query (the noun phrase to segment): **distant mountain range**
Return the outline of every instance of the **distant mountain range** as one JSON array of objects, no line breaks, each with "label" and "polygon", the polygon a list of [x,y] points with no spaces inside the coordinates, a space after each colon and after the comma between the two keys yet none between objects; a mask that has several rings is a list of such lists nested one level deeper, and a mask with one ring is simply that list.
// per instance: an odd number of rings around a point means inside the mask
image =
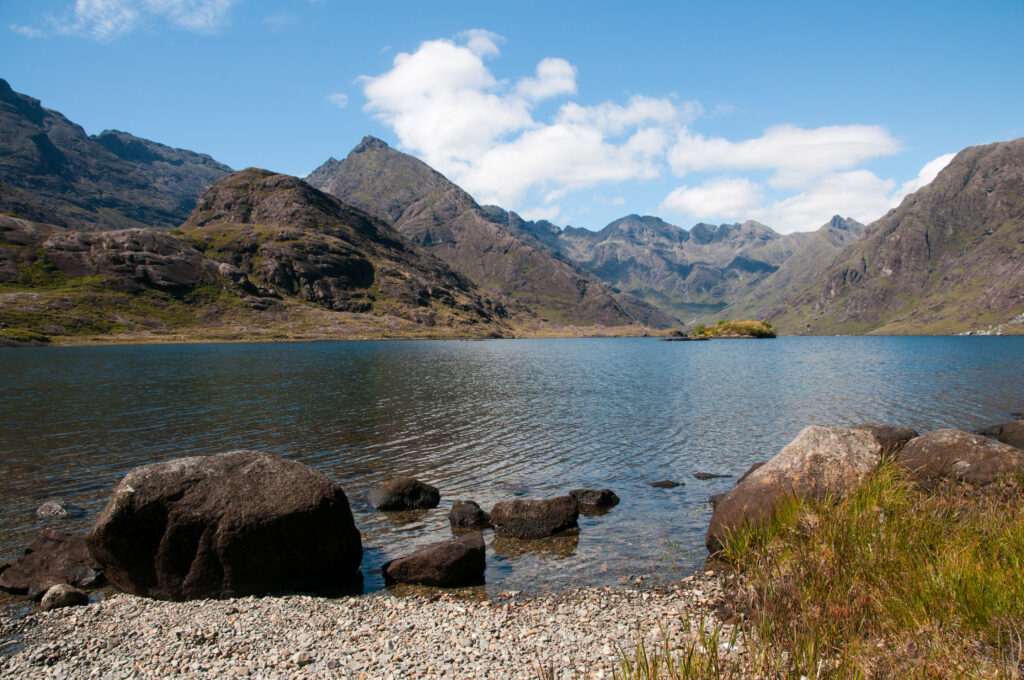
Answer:
[{"label": "distant mountain range", "polygon": [[[0,80],[0,213],[0,294],[0,322],[55,335],[105,333],[212,326],[279,334],[285,326],[331,335],[357,327],[368,334],[531,335],[587,328],[658,329],[736,317],[769,319],[784,333],[950,333],[998,327],[1005,332],[1024,332],[1024,139],[966,149],[932,182],[870,226],[837,215],[815,232],[782,235],[757,221],[681,228],[652,216],[627,215],[596,231],[527,220],[500,207],[484,205],[424,163],[368,136],[342,161],[330,158],[305,181],[255,168],[235,173],[210,157],[113,131],[89,137],[81,128]],[[135,309],[127,315],[110,311],[114,299]],[[29,292],[45,297],[43,305],[26,303]]]}]

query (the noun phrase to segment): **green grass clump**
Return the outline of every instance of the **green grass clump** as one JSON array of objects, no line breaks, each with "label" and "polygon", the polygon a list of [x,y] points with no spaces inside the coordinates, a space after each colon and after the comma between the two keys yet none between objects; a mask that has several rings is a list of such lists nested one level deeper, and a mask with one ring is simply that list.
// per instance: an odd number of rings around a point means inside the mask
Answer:
[{"label": "green grass clump", "polygon": [[16,328],[4,328],[0,330],[0,338],[11,340],[17,342],[29,343],[33,342],[46,343],[50,343],[50,338],[44,334],[29,330]]},{"label": "green grass clump", "polygon": [[884,463],[860,488],[842,499],[822,503],[794,500],[784,505],[767,525],[744,527],[728,538],[722,557],[736,569],[738,584],[729,595],[729,606],[746,614],[742,637],[746,653],[739,665],[703,658],[696,664],[683,662],[696,658],[692,652],[657,651],[651,659],[644,653],[619,662],[622,678],[663,678],[667,680],[737,677],[796,678],[1020,678],[1024,673],[1024,481],[1015,475],[979,489],[947,481],[931,492],[912,484],[898,466]]},{"label": "green grass clump", "polygon": [[751,336],[757,338],[776,338],[776,330],[772,323],[768,321],[742,320],[720,320],[711,326],[698,325],[693,331],[692,336],[703,337]]}]

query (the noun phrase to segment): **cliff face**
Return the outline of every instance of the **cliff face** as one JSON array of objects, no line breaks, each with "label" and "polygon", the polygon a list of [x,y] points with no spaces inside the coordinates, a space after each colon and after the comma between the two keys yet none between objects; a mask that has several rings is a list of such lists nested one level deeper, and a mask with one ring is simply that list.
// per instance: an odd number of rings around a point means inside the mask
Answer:
[{"label": "cliff face", "polygon": [[0,80],[0,209],[27,219],[75,229],[92,230],[155,226],[172,227],[186,219],[201,192],[212,183],[230,172],[230,168],[205,155],[168,147],[121,132],[109,131],[89,137],[82,128],[59,113],[43,108],[38,100],[14,92],[6,81]]},{"label": "cliff face", "polygon": [[482,208],[466,192],[414,157],[395,151],[378,139],[366,138],[342,161],[331,159],[307,177],[312,185],[394,225],[404,235],[444,261],[488,291],[508,297],[548,321],[558,324],[621,326],[636,323],[664,328],[674,322],[669,316],[633,296],[622,294],[546,246],[538,237],[519,227],[522,221],[514,214],[492,207]]}]

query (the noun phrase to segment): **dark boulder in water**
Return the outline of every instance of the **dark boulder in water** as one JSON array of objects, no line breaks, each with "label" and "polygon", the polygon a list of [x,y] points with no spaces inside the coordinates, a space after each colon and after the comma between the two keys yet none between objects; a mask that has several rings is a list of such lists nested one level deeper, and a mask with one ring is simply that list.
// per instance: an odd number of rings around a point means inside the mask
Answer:
[{"label": "dark boulder in water", "polygon": [[490,517],[488,513],[482,510],[476,502],[471,500],[455,500],[449,514],[450,523],[452,527],[461,528],[482,528],[490,526]]},{"label": "dark boulder in water", "polygon": [[371,491],[367,495],[367,500],[374,509],[384,511],[397,511],[434,508],[439,504],[440,494],[437,488],[413,478],[396,478],[387,481]]},{"label": "dark boulder in water", "polygon": [[491,522],[497,532],[517,538],[542,538],[579,527],[577,522],[579,510],[577,502],[571,495],[567,495],[547,499],[535,500],[517,500],[498,502],[491,511]]},{"label": "dark boulder in water", "polygon": [[481,532],[476,531],[454,539],[435,543],[410,555],[396,559],[383,565],[382,570],[386,581],[416,584],[441,587],[452,587],[483,584],[486,564],[485,555],[485,546]]}]

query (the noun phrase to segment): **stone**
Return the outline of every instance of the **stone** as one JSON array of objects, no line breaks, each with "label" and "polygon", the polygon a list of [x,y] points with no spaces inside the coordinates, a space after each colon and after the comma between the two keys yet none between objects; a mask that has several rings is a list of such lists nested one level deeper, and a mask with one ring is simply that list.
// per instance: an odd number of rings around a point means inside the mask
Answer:
[{"label": "stone", "polygon": [[731,476],[727,474],[718,474],[698,471],[698,472],[691,473],[693,477],[699,480],[704,481],[717,478],[727,478]]},{"label": "stone", "polygon": [[660,488],[669,489],[684,485],[682,482],[678,482],[670,480],[661,480],[657,481],[649,482],[649,485],[656,488]]},{"label": "stone", "polygon": [[[102,579],[96,570],[99,564],[90,556],[85,536],[45,528],[26,549],[24,555],[0,565],[0,589],[17,594],[28,594],[36,600],[53,586],[60,584],[71,584],[90,588],[87,576],[92,573],[101,583]],[[88,570],[79,573],[78,568]]]},{"label": "stone", "polygon": [[70,513],[67,505],[62,500],[50,500],[43,503],[36,509],[35,514],[37,518],[67,518]]},{"label": "stone", "polygon": [[496,503],[491,512],[491,522],[496,531],[517,538],[540,538],[550,536],[565,531],[578,528],[577,522],[579,511],[577,502],[571,495],[567,495],[547,499],[533,500],[518,499]]},{"label": "stone", "polygon": [[606,488],[604,489],[576,489],[570,491],[570,495],[577,500],[578,506],[594,508],[601,508],[612,507],[616,505],[620,502],[619,498],[614,492]]},{"label": "stone", "polygon": [[768,461],[760,461],[752,464],[748,469],[739,479],[737,483],[738,484],[742,482],[746,479],[755,471],[764,465]]},{"label": "stone", "polygon": [[41,609],[45,611],[53,609],[74,606],[80,606],[88,604],[88,597],[86,593],[73,586],[66,584],[57,584],[48,589],[41,599]]},{"label": "stone", "polygon": [[891,456],[897,452],[908,442],[920,434],[915,430],[911,428],[872,423],[852,425],[851,429],[865,430],[871,433],[883,448],[883,454]]},{"label": "stone", "polygon": [[1018,448],[1024,449],[1024,419],[1018,419],[1004,424],[998,437],[999,441]]},{"label": "stone", "polygon": [[375,510],[388,511],[396,511],[434,508],[439,504],[440,496],[437,488],[413,478],[396,478],[387,481],[368,493],[367,500]]},{"label": "stone", "polygon": [[480,584],[484,582],[485,562],[485,546],[481,531],[476,531],[451,540],[434,543],[419,551],[384,564],[382,570],[386,581],[417,584],[440,587],[454,587]]},{"label": "stone", "polygon": [[726,497],[727,493],[720,493],[709,496],[709,504],[714,508]]},{"label": "stone", "polygon": [[449,514],[450,523],[452,527],[461,528],[482,528],[490,526],[490,515],[481,509],[479,505],[475,501],[469,500],[455,500]]},{"label": "stone", "polygon": [[804,430],[774,458],[751,472],[718,503],[713,513],[705,539],[706,546],[711,553],[718,553],[727,534],[746,523],[765,523],[783,500],[795,497],[822,500],[828,495],[840,495],[856,487],[881,461],[884,449],[876,436],[867,430],[812,426]]},{"label": "stone", "polygon": [[315,660],[309,651],[301,651],[292,655],[290,658],[291,663],[299,667],[303,667],[311,663]]},{"label": "stone", "polygon": [[1005,474],[1024,471],[1024,450],[975,434],[949,429],[941,429],[926,434],[909,441],[895,457],[896,464],[908,471],[914,481],[926,488],[933,488],[943,477],[976,485],[989,484]]},{"label": "stone", "polygon": [[133,469],[123,478],[87,537],[90,551],[113,584],[125,592],[159,599],[178,600],[234,597],[284,591],[333,592],[349,583],[358,573],[362,555],[361,538],[344,491],[320,471],[276,455],[254,451],[235,451],[211,456],[181,458]]}]

